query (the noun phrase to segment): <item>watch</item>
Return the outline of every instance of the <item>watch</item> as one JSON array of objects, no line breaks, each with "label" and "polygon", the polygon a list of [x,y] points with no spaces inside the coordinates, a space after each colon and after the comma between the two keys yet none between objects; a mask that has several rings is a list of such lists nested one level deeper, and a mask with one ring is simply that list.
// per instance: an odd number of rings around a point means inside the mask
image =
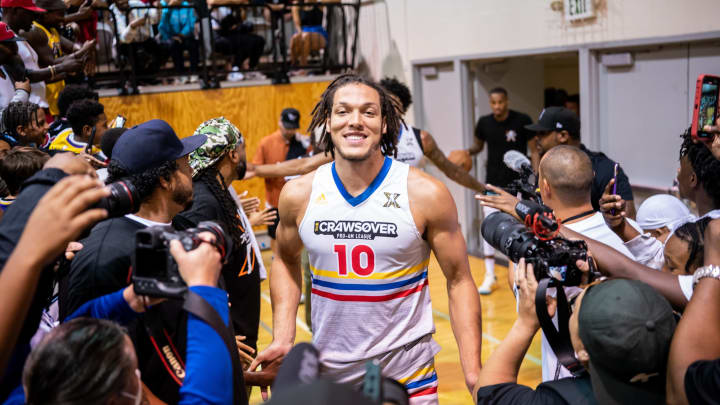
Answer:
[{"label": "watch", "polygon": [[697,269],[693,276],[693,290],[701,279],[711,277],[720,280],[720,266],[714,265],[707,265]]}]

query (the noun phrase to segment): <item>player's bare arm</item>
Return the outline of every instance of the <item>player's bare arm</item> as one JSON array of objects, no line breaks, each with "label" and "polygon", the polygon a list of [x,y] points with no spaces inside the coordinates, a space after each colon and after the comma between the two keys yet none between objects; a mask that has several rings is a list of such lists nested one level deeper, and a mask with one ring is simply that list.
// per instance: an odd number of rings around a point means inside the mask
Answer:
[{"label": "player's bare arm", "polygon": [[451,324],[458,346],[467,387],[471,391],[477,379],[481,364],[481,311],[479,297],[470,270],[467,254],[466,243],[460,229],[455,202],[444,184],[419,170],[411,167],[408,179],[408,190],[411,203],[411,211],[419,231],[425,236],[440,265],[446,279],[449,301]]},{"label": "player's bare arm", "polygon": [[309,201],[314,173],[310,173],[287,183],[282,190],[279,200],[279,223],[276,233],[276,239],[279,247],[278,256],[273,260],[271,270],[269,274],[273,321],[273,340],[269,347],[260,353],[250,366],[251,371],[256,369],[258,365],[265,365],[282,358],[291,348],[294,342],[296,333],[295,322],[299,303],[302,280],[300,260],[303,245],[298,232],[298,227]]},{"label": "player's bare arm", "polygon": [[289,176],[306,174],[316,169],[322,165],[331,162],[333,159],[331,154],[319,153],[309,157],[288,160],[280,163],[259,165],[254,166],[254,172],[255,176],[264,178]]},{"label": "player's bare arm", "polygon": [[485,186],[472,176],[463,168],[451,162],[437,145],[432,135],[425,131],[421,131],[421,139],[424,153],[447,177],[461,185],[481,193],[485,191]]}]

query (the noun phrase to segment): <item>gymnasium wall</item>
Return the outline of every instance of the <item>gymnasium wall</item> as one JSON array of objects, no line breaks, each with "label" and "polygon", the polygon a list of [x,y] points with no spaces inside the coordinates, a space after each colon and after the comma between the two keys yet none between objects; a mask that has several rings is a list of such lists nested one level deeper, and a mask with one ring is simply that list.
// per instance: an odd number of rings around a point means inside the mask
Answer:
[{"label": "gymnasium wall", "polygon": [[[181,138],[191,135],[198,126],[207,119],[223,116],[235,124],[244,136],[248,160],[250,162],[261,138],[277,130],[281,111],[287,107],[296,108],[301,114],[301,133],[310,124],[310,112],[329,82],[296,83],[288,85],[240,87],[214,90],[201,90],[100,98],[109,120],[117,114],[122,114],[128,118],[128,127],[156,118],[166,120]],[[249,195],[259,197],[264,202],[265,193],[263,179],[255,179],[233,183],[239,193],[247,189]]]}]

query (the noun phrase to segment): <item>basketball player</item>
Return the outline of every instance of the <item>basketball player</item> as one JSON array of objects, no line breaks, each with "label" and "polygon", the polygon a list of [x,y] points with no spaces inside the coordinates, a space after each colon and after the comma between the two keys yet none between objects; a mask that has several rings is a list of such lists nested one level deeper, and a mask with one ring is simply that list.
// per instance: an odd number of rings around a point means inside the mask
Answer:
[{"label": "basketball player", "polygon": [[465,242],[459,227],[456,208],[451,195],[442,183],[418,170],[388,158],[396,153],[396,137],[401,121],[397,110],[381,87],[356,75],[342,75],[329,85],[315,109],[310,131],[322,126],[327,129],[320,140],[321,146],[335,156],[335,161],[286,184],[280,196],[280,221],[277,231],[279,255],[273,262],[270,283],[273,311],[273,342],[255,360],[249,369],[281,359],[292,347],[295,337],[295,325],[301,285],[300,252],[303,246],[307,249],[312,270],[312,314],[313,342],[321,352],[321,375],[343,383],[359,386],[365,373],[365,363],[372,358],[380,363],[383,375],[396,379],[407,387],[413,404],[437,403],[437,379],[433,359],[440,347],[431,339],[434,328],[427,275],[430,250],[434,253],[446,278],[451,318],[467,386],[471,390],[481,366],[481,318],[479,297],[469,270]]}]

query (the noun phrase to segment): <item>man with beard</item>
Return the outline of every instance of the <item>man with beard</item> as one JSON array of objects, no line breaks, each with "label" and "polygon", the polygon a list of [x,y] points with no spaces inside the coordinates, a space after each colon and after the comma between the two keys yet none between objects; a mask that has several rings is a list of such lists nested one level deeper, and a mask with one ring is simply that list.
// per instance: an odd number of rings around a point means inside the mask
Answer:
[{"label": "man with beard", "polygon": [[465,243],[457,218],[457,210],[451,194],[441,182],[406,164],[389,158],[395,153],[401,123],[400,112],[382,87],[356,75],[341,75],[329,85],[315,109],[309,133],[320,127],[326,128],[319,142],[336,160],[286,184],[281,193],[279,204],[280,222],[277,230],[278,254],[272,264],[270,286],[273,309],[273,343],[256,357],[250,369],[282,360],[295,341],[295,325],[301,285],[300,252],[304,244],[308,252],[312,275],[312,314],[313,342],[321,354],[321,376],[360,387],[366,371],[366,362],[371,359],[380,361],[383,375],[403,382],[408,390],[411,404],[436,404],[438,400],[434,357],[440,349],[433,339],[434,328],[428,283],[428,262],[432,249],[446,279],[452,327],[457,341],[467,388],[472,389],[480,369],[481,329],[480,301],[469,268]]},{"label": "man with beard", "polygon": [[260,311],[260,276],[255,255],[250,246],[250,225],[242,220],[238,214],[238,208],[228,189],[234,181],[244,178],[246,163],[245,145],[242,135],[235,125],[223,117],[211,119],[203,123],[196,129],[195,134],[203,134],[208,138],[202,146],[190,154],[190,165],[193,170],[193,185],[194,195],[192,208],[177,215],[175,222],[179,225],[185,220],[188,226],[194,226],[203,221],[214,221],[220,223],[233,242],[233,247],[228,260],[223,266],[222,275],[231,305],[230,312],[235,334],[245,336],[244,343],[256,350]]},{"label": "man with beard", "polygon": [[[188,162],[188,155],[206,141],[205,135],[196,135],[180,140],[170,126],[164,121],[155,119],[131,128],[120,137],[114,147],[108,170],[108,183],[123,179],[135,186],[141,202],[139,212],[122,217],[109,219],[99,223],[92,229],[88,237],[79,242],[84,246],[72,261],[66,288],[61,287],[60,298],[60,319],[64,318],[86,302],[127,286],[131,281],[131,257],[135,249],[135,234],[137,230],[156,225],[171,225],[173,218],[191,205],[193,197],[192,170]],[[184,375],[184,369],[176,367],[164,368],[163,363],[176,365],[184,363],[177,352],[163,351],[155,354],[154,343],[160,348],[167,347],[178,348],[184,358],[184,314],[180,304],[170,301],[151,307],[136,324],[129,327],[129,333],[135,344],[143,380],[148,387],[165,402],[172,403],[178,400],[178,390]],[[145,334],[150,333],[154,342]]]}]

